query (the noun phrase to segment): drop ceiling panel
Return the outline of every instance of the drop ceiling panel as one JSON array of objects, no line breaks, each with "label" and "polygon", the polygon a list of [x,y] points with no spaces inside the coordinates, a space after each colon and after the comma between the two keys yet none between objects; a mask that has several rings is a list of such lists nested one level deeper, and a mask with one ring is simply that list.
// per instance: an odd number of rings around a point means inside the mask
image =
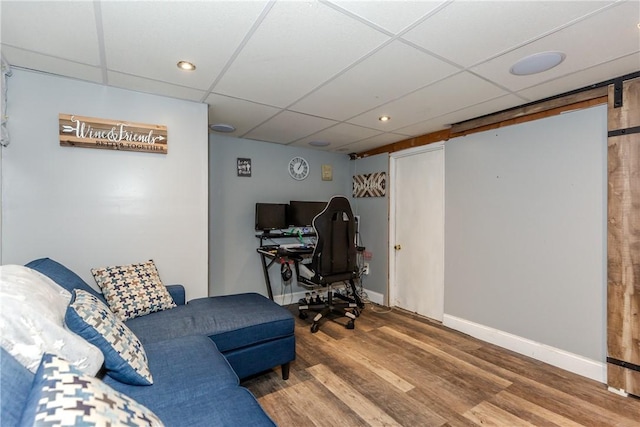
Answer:
[{"label": "drop ceiling panel", "polygon": [[532,101],[543,99],[567,91],[566,87],[578,89],[613,78],[629,74],[640,71],[640,53],[636,53],[588,69],[552,80],[518,92],[518,94]]},{"label": "drop ceiling panel", "polygon": [[[228,122],[239,129],[231,135],[287,144],[305,144],[314,137],[329,137],[348,145],[323,148],[330,151],[367,149],[441,129],[449,123],[469,119],[558,94],[640,70],[640,4],[639,0],[511,1],[417,1],[337,0],[307,1],[168,1],[120,2],[105,0],[81,1],[0,1],[2,55],[13,66],[138,91],[210,103],[210,122]],[[546,50],[565,50],[568,59],[557,68],[535,76],[515,77],[507,72],[520,57]],[[196,72],[180,72],[175,63],[182,59],[196,62]],[[393,116],[389,123],[377,121],[384,113]]]},{"label": "drop ceiling panel", "polygon": [[573,20],[611,3],[595,1],[457,1],[448,5],[403,36],[407,40],[411,41],[456,63],[467,67],[514,47],[554,29],[568,21]]},{"label": "drop ceiling panel", "polygon": [[340,147],[336,150],[331,150],[334,151],[349,153],[357,153],[373,149],[382,146],[407,139],[408,136],[391,133],[384,133],[379,135],[356,142]]},{"label": "drop ceiling panel", "polygon": [[286,144],[307,136],[336,124],[336,122],[322,118],[286,111],[284,111],[245,135],[246,138]]},{"label": "drop ceiling panel", "polygon": [[509,94],[495,99],[462,109],[400,129],[397,132],[414,136],[422,135],[444,129],[449,127],[453,124],[472,119],[487,114],[500,111],[518,106],[523,104],[523,100],[517,96]]},{"label": "drop ceiling panel", "polygon": [[[136,75],[203,90],[208,89],[230,58],[264,7],[265,2],[190,2],[120,2],[110,1],[101,3],[107,67],[111,70]],[[181,59],[195,63],[197,68],[192,72],[181,71],[176,65]]]},{"label": "drop ceiling panel", "polygon": [[309,142],[314,141],[325,141],[332,144],[326,148],[334,149],[357,140],[367,138],[382,133],[376,130],[353,125],[346,123],[341,123],[321,131],[297,141],[291,145],[310,147],[308,146]]},{"label": "drop ceiling panel", "polygon": [[391,1],[351,1],[330,1],[343,9],[347,10],[352,13],[373,24],[383,28],[393,34],[397,34],[435,9],[440,5],[444,3],[443,1],[410,1],[403,3],[402,7],[398,7],[398,3]]},{"label": "drop ceiling panel", "polygon": [[[517,91],[546,81],[625,56],[640,50],[640,40],[637,27],[640,16],[640,1],[631,1],[610,8],[578,23],[471,69],[490,80],[497,81],[511,90]],[[567,58],[557,67],[542,73],[526,76],[516,76],[509,73],[509,69],[519,59],[535,53],[558,50],[564,52]]]},{"label": "drop ceiling panel", "polygon": [[421,87],[459,71],[459,69],[399,41],[394,41],[294,105],[289,109],[310,114],[341,120],[345,120],[370,109],[399,97]]},{"label": "drop ceiling panel", "polygon": [[[374,128],[384,131],[392,132],[410,125],[476,104],[486,100],[499,97],[507,93],[498,87],[467,72],[463,72],[433,84],[397,100],[353,118],[349,122],[357,125]],[[389,115],[392,119],[387,122],[382,122],[377,119],[382,115]]]},{"label": "drop ceiling panel", "polygon": [[71,78],[99,83],[103,83],[102,70],[97,67],[53,57],[33,52],[2,45],[2,54],[10,64],[44,72],[63,76]]},{"label": "drop ceiling panel", "polygon": [[200,101],[204,96],[206,92],[188,87],[174,85],[164,82],[111,71],[107,73],[109,84],[118,87],[143,92],[161,95],[176,98],[196,101]]},{"label": "drop ceiling panel", "polygon": [[[98,39],[93,2],[57,2],[1,1],[2,13],[1,40],[4,45],[19,47],[34,52],[43,53],[52,57],[66,59],[94,66],[99,66]],[[15,62],[11,65],[35,68],[32,64]]]},{"label": "drop ceiling panel", "polygon": [[319,3],[299,2],[277,2],[270,11],[264,21],[214,89],[216,92],[279,107],[286,107],[384,42],[388,37],[362,23]]},{"label": "drop ceiling panel", "polygon": [[243,136],[252,129],[274,116],[282,110],[276,108],[216,94],[212,94],[205,100],[209,107],[209,124],[230,124],[236,128],[236,132],[228,133],[232,136]]}]

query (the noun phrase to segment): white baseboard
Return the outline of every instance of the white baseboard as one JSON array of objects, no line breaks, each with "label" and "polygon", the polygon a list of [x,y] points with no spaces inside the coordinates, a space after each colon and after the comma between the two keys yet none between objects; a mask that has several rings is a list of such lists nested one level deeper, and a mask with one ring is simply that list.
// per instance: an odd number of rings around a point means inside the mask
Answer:
[{"label": "white baseboard", "polygon": [[[305,296],[305,291],[297,291],[299,292],[287,293],[279,295],[274,295],[274,301],[280,305],[284,305],[297,304],[299,300]],[[377,292],[364,289],[364,291],[367,294],[368,300],[374,303],[382,305],[384,304],[384,295]]]},{"label": "white baseboard", "polygon": [[591,359],[540,343],[502,331],[453,316],[445,314],[443,318],[443,325],[482,340],[560,368],[606,384],[606,364]]},{"label": "white baseboard", "polygon": [[368,301],[381,305],[384,305],[384,294],[379,293],[371,290],[364,289],[365,292],[368,298]]}]

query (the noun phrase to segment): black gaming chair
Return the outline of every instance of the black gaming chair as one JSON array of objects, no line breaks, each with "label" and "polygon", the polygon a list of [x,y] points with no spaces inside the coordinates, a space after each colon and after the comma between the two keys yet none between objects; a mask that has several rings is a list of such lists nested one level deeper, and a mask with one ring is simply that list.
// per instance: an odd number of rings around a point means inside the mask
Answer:
[{"label": "black gaming chair", "polygon": [[[314,333],[318,331],[320,320],[330,314],[338,314],[348,318],[347,329],[354,329],[356,320],[364,306],[358,295],[354,280],[358,278],[357,250],[355,240],[356,224],[348,199],[342,196],[333,196],[324,209],[314,218],[312,224],[317,236],[317,241],[310,264],[295,263],[297,278],[299,284],[311,289],[326,288],[327,295],[325,300],[320,294],[306,292],[306,298],[299,300],[299,317],[306,320],[309,311],[317,312],[310,330]],[[332,284],[349,282],[345,293],[333,293]]]}]

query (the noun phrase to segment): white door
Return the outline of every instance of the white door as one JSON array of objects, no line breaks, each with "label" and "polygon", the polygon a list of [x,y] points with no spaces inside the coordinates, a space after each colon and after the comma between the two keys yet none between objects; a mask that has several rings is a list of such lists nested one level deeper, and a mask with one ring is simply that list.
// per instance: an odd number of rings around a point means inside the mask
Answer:
[{"label": "white door", "polygon": [[444,150],[441,146],[425,149],[408,155],[398,154],[391,157],[391,172],[393,181],[391,207],[392,214],[390,234],[392,238],[390,242],[391,278],[392,282],[390,288],[391,304],[442,322],[444,307]]}]

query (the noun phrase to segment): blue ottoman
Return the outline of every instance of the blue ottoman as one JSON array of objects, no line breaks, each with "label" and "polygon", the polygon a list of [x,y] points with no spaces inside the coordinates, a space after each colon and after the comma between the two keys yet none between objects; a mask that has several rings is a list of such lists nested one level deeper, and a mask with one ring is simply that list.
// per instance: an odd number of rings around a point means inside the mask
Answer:
[{"label": "blue ottoman", "polygon": [[128,320],[126,324],[139,338],[143,344],[161,341],[187,335],[206,335],[212,339],[220,351],[227,359],[240,379],[268,370],[281,364],[283,380],[288,378],[290,362],[295,359],[294,317],[290,311],[256,292],[240,294],[196,299],[172,309]]}]

